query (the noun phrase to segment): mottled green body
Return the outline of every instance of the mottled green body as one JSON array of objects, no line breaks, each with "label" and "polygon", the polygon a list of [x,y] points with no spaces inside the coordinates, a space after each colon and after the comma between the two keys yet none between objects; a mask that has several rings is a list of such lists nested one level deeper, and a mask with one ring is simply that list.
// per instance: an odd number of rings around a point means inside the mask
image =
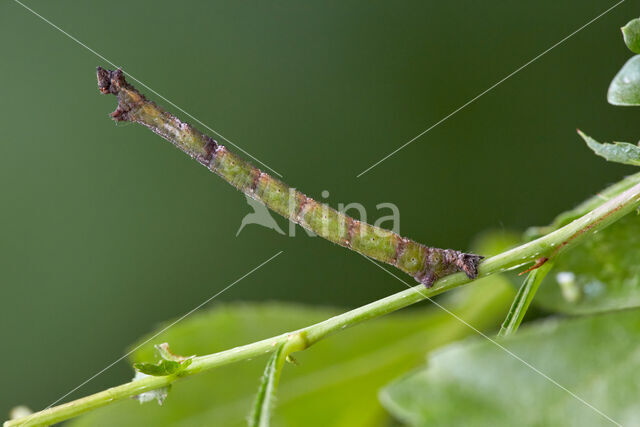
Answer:
[{"label": "mottled green body", "polygon": [[428,286],[441,277],[462,270],[471,278],[476,278],[478,263],[482,257],[447,249],[432,248],[398,235],[390,231],[354,219],[322,203],[316,201],[257,168],[230,151],[209,137],[149,101],[126,82],[121,70],[109,71],[98,68],[98,81],[100,90],[104,93],[114,93],[118,98],[118,107],[112,115],[114,119],[140,123],[167,140],[247,195],[263,203],[272,210],[305,228],[330,241],[377,260],[393,265]]}]

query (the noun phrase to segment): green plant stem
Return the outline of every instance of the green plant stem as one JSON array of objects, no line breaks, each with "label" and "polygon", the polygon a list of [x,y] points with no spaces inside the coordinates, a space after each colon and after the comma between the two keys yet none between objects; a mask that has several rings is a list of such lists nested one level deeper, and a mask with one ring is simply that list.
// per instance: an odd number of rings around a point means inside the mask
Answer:
[{"label": "green plant stem", "polygon": [[[376,318],[465,284],[472,280],[460,272],[439,279],[430,290],[419,285],[302,329],[217,353],[196,357],[190,366],[176,375],[161,377],[147,377],[134,381],[64,404],[38,412],[26,417],[5,422],[3,427],[46,425],[62,421],[99,407],[155,389],[165,387],[180,378],[190,376],[219,367],[272,352],[280,345],[292,341],[296,343],[292,351],[301,351],[332,334],[370,319]],[[480,264],[479,273],[480,277],[498,273],[524,265],[544,256],[552,260],[559,252],[567,249],[578,243],[588,235],[609,225],[640,206],[640,183],[635,185],[603,203],[588,213],[565,226],[537,239],[487,259]]]},{"label": "green plant stem", "polygon": [[516,332],[524,317],[542,281],[547,274],[553,267],[553,261],[547,261],[539,267],[531,271],[528,275],[520,288],[500,329],[498,336],[506,336]]},{"label": "green plant stem", "polygon": [[604,189],[596,195],[593,196],[582,202],[571,210],[565,211],[555,217],[550,225],[538,227],[530,227],[525,234],[526,240],[532,240],[540,237],[568,224],[574,220],[584,215],[599,206],[604,202],[616,196],[622,192],[632,187],[640,182],[640,172],[639,172],[626,177]]}]

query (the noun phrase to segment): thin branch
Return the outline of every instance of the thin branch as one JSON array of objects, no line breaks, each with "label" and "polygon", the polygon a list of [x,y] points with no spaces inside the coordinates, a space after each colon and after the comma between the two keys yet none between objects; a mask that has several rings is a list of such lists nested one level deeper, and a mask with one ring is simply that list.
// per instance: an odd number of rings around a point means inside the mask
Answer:
[{"label": "thin branch", "polygon": [[[62,421],[99,407],[145,392],[164,387],[183,377],[187,377],[222,366],[273,352],[279,345],[294,340],[297,344],[293,350],[301,351],[332,334],[370,319],[376,318],[468,283],[472,280],[462,273],[456,273],[438,280],[431,289],[425,289],[422,284],[302,329],[217,353],[194,358],[190,366],[178,374],[164,377],[146,377],[61,405],[38,412],[26,417],[5,422],[3,427],[45,425]],[[603,203],[582,217],[542,237],[487,259],[480,265],[479,277],[486,276],[522,266],[544,256],[552,259],[560,252],[577,244],[591,233],[604,228],[640,206],[640,183],[634,186]]]}]

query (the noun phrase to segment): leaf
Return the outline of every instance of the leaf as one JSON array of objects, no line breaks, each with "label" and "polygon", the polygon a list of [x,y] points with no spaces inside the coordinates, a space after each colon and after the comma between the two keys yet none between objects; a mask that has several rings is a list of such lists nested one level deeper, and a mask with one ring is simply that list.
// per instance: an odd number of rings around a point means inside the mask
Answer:
[{"label": "leaf", "polygon": [[[452,425],[479,426],[611,426],[610,421],[491,342],[479,338],[454,344],[432,355],[428,365],[394,382],[381,391],[380,398],[384,406],[397,418],[411,425],[447,426]],[[604,315],[561,321],[547,321],[523,329],[515,335],[500,340],[501,345],[622,425],[637,425],[640,415],[637,397],[640,392],[640,352],[635,344],[640,338],[640,310],[629,310]]]},{"label": "leaf", "polygon": [[624,41],[627,46],[631,51],[635,53],[640,54],[640,18],[636,18],[628,22],[625,26],[621,28],[623,35]]},{"label": "leaf", "polygon": [[191,364],[192,359],[188,359],[183,362],[176,362],[172,361],[162,360],[155,364],[151,363],[135,363],[134,366],[135,369],[147,375],[156,376],[165,376],[174,374],[178,373],[183,370]]},{"label": "leaf", "polygon": [[607,95],[608,102],[614,105],[625,106],[631,106],[640,105],[640,55],[636,55],[628,60],[622,68],[616,75],[610,84]]},{"label": "leaf", "polygon": [[598,142],[589,136],[578,130],[579,135],[584,139],[590,149],[600,156],[609,161],[637,166],[640,166],[640,147],[626,142],[602,143]]},{"label": "leaf", "polygon": [[636,213],[632,213],[593,235],[580,245],[558,255],[554,263],[554,269],[544,280],[534,301],[538,305],[550,310],[573,314],[582,314],[636,307],[640,306],[640,248],[637,241],[640,234],[640,218]]},{"label": "leaf", "polygon": [[271,409],[275,396],[275,392],[284,360],[286,356],[283,357],[284,344],[281,344],[269,359],[265,368],[254,404],[252,412],[249,417],[249,427],[268,427],[271,416]]},{"label": "leaf", "polygon": [[[386,316],[340,332],[295,355],[299,364],[284,371],[278,391],[278,405],[272,420],[272,425],[337,426],[380,426],[389,417],[377,401],[377,390],[394,378],[421,363],[428,351],[474,333],[470,328],[438,308],[427,302],[412,309]],[[93,411],[71,422],[74,427],[103,425],[132,426],[148,425],[159,426],[201,426],[205,425],[246,426],[246,415],[254,399],[256,380],[264,369],[264,359],[260,359],[229,365],[174,383],[171,395],[162,406],[144,405],[128,400]],[[311,308],[298,305],[273,303],[218,305],[212,310],[196,313],[157,337],[154,342],[169,342],[183,354],[209,354],[319,322],[345,310]],[[514,292],[504,278],[492,276],[454,292],[451,298],[439,299],[442,304],[478,329],[496,328],[504,317]],[[153,347],[148,343],[132,355],[135,362],[153,359]],[[390,293],[397,283],[389,281]]]},{"label": "leaf", "polygon": [[167,342],[154,346],[161,360],[155,364],[146,362],[138,363],[134,363],[134,368],[138,371],[144,374],[154,376],[164,376],[176,374],[185,369],[192,363],[192,358],[195,356],[186,357],[173,354],[170,350]]}]

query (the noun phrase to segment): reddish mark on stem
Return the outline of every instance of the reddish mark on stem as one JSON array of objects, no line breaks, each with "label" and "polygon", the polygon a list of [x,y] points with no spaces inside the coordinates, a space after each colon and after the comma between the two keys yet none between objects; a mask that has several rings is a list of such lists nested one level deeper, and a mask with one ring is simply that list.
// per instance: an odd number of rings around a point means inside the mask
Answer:
[{"label": "reddish mark on stem", "polygon": [[520,276],[524,274],[528,273],[540,267],[544,264],[550,259],[546,257],[544,257],[537,259],[534,265],[528,269],[519,273],[518,275]]},{"label": "reddish mark on stem", "polygon": [[609,211],[604,215],[593,222],[589,224],[583,228],[579,230],[567,239],[560,244],[555,250],[552,255],[557,254],[561,249],[567,245],[572,241],[583,234],[584,234],[599,224],[608,217],[623,207],[623,205],[620,205],[610,211]]}]

